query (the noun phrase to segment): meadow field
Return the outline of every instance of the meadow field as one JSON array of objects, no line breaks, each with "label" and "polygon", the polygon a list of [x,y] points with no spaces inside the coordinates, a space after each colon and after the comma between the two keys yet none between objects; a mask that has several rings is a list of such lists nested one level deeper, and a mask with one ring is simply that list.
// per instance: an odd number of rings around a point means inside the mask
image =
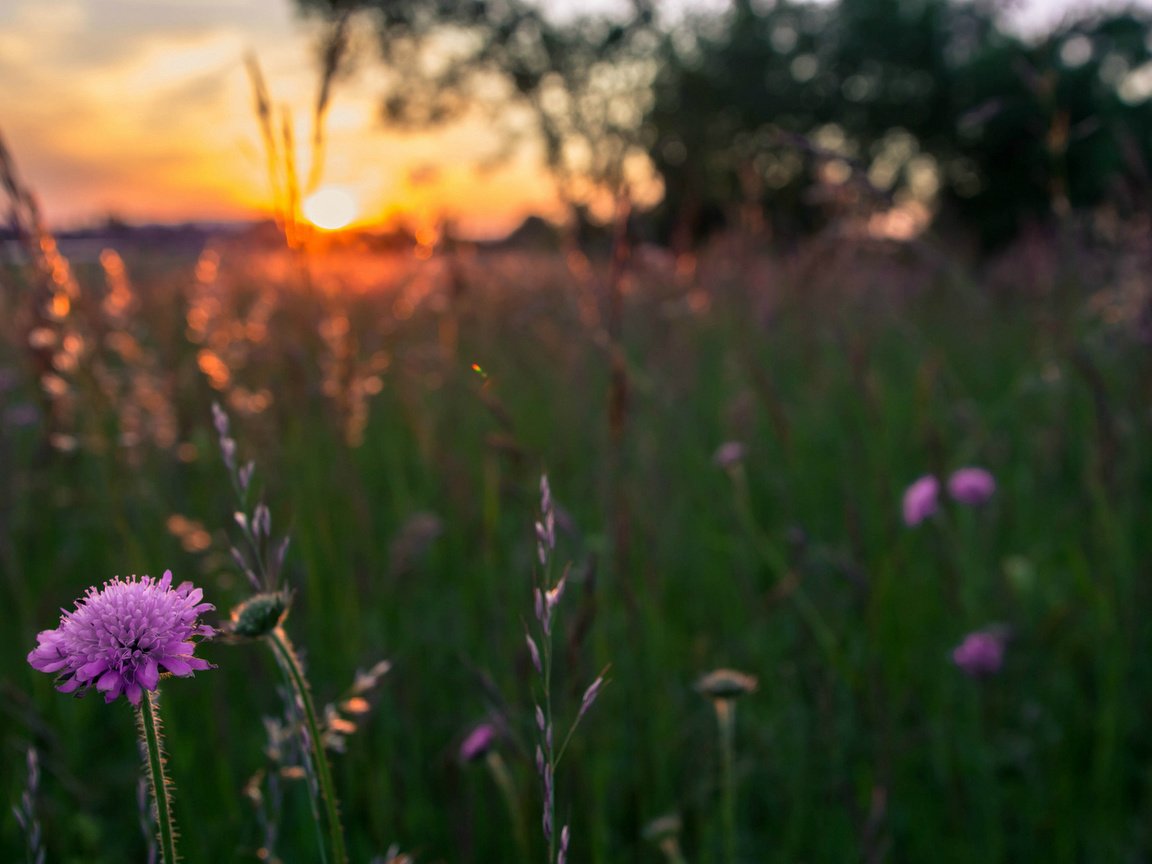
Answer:
[{"label": "meadow field", "polygon": [[[1072,223],[988,259],[967,257],[937,238],[897,243],[830,231],[786,251],[736,231],[681,259],[647,246],[589,258],[574,249],[488,249],[431,242],[410,252],[267,248],[223,238],[188,256],[128,248],[69,263],[51,248],[13,253],[0,273],[0,735],[3,790],[13,810],[0,824],[0,860],[115,864],[147,860],[152,841],[130,704],[64,696],[25,658],[85,590],[118,576],[171,573],[203,589],[213,627],[254,592],[242,568],[252,536],[266,565],[287,536],[281,583],[293,592],[283,628],[300,652],[324,721],[349,861],[461,862],[555,861],[545,841],[537,707],[546,701],[533,653],[547,650],[556,738],[584,711],[555,774],[553,848],[564,824],[570,862],[1145,862],[1152,856],[1152,505],[1152,326],[1146,226],[1111,238]],[[264,645],[219,635],[196,649],[215,669],[160,684],[181,857],[188,861],[320,861],[298,714]],[[946,486],[957,469],[983,468],[996,484],[974,496]],[[546,650],[535,589],[552,590],[566,571]],[[541,475],[550,485],[556,548],[541,546]],[[721,669],[735,670],[726,692],[706,692]],[[233,483],[251,459],[247,494]],[[220,437],[236,442],[230,471]]]}]

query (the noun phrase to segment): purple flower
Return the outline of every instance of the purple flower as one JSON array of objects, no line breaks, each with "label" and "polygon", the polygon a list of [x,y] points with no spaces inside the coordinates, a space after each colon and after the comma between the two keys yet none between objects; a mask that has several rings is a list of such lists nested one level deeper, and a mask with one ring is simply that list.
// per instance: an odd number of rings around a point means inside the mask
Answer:
[{"label": "purple flower", "polygon": [[746,454],[746,448],[744,444],[738,441],[727,441],[719,446],[712,456],[713,462],[718,468],[729,469],[743,462]]},{"label": "purple flower", "polygon": [[496,737],[496,730],[490,723],[481,723],[474,728],[462,742],[459,749],[460,760],[464,762],[472,762],[482,757],[491,749]]},{"label": "purple flower", "polygon": [[215,606],[200,602],[204,592],[186,581],[173,590],[171,571],[166,571],[159,582],[148,576],[106,581],[101,589],[89,588],[72,612],[63,612],[58,629],[39,632],[37,647],[28,654],[28,662],[39,671],[58,674],[57,690],[68,693],[95,686],[110,704],[123,692],[134,706],[140,703],[143,690],[155,691],[162,670],[182,678],[196,671],[214,668],[207,661],[193,656],[197,637],[208,638],[215,634],[213,628],[199,623],[198,617]]},{"label": "purple flower", "polygon": [[913,482],[904,492],[902,504],[903,518],[906,525],[914,526],[935,514],[938,508],[939,483],[935,476],[925,475]]},{"label": "purple flower", "polygon": [[984,677],[997,673],[1002,666],[1004,654],[1005,640],[1003,633],[993,630],[983,630],[968,634],[961,643],[952,651],[952,658],[955,665],[968,675],[974,677]]},{"label": "purple flower", "polygon": [[976,467],[967,467],[956,470],[948,479],[948,493],[954,500],[967,505],[977,506],[986,503],[994,493],[997,485],[991,473],[984,469]]}]

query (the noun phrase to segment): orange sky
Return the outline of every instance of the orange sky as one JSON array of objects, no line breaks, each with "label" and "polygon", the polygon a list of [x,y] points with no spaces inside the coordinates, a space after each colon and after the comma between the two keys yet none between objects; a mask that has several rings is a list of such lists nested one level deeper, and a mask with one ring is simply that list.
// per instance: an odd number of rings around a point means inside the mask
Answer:
[{"label": "orange sky", "polygon": [[[247,218],[260,215],[270,195],[243,57],[250,50],[260,59],[274,102],[288,105],[297,121],[296,140],[308,142],[310,110],[316,85],[315,26],[296,18],[291,0],[1,0],[0,15],[0,127],[28,184],[36,191],[52,226],[92,223],[112,214],[134,221]],[[329,118],[329,146],[323,181],[354,189],[366,219],[407,211],[418,221],[453,216],[466,234],[495,234],[509,229],[527,212],[558,213],[551,185],[539,167],[538,154],[528,151],[502,169],[481,174],[475,166],[498,148],[492,133],[480,124],[417,136],[388,133],[377,121],[378,68],[366,60],[354,78],[338,86]],[[1014,2],[1028,21],[1049,21],[1083,0],[1004,0]],[[671,5],[720,4],[723,0],[668,0]],[[545,0],[562,12],[577,0]],[[301,151],[302,171],[307,172],[307,147]]]},{"label": "orange sky", "polygon": [[[24,178],[40,198],[51,225],[87,224],[113,214],[135,221],[248,218],[260,214],[269,199],[269,185],[243,57],[252,50],[261,62],[273,102],[289,106],[295,120],[302,174],[307,173],[316,77],[314,24],[296,18],[290,0],[5,0],[0,9],[0,125]],[[432,134],[400,135],[383,130],[378,122],[377,69],[363,61],[356,77],[337,86],[328,121],[328,148],[323,181],[355,190],[364,218],[379,218],[402,211],[419,221],[451,215],[466,233],[489,234],[506,231],[528,212],[557,213],[550,181],[538,168],[537,154],[528,151],[499,171],[480,172],[475,166],[499,146],[495,136],[476,124]]]}]

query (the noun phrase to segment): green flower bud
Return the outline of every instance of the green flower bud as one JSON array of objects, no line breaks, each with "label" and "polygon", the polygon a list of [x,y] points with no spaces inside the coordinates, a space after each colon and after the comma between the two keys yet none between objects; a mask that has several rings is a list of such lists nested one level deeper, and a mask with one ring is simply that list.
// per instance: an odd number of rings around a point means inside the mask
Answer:
[{"label": "green flower bud", "polygon": [[231,617],[231,624],[228,629],[233,635],[250,638],[259,638],[268,634],[281,624],[286,617],[290,606],[290,597],[287,592],[276,592],[256,594],[232,610]]}]

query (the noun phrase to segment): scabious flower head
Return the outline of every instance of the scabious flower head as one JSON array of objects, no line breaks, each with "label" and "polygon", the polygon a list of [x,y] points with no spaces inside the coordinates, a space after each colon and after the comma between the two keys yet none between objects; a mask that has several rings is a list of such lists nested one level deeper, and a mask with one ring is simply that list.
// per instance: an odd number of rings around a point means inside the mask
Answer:
[{"label": "scabious flower head", "polygon": [[1005,641],[1004,633],[994,630],[983,630],[968,634],[961,643],[952,651],[952,659],[956,666],[971,677],[985,677],[997,673],[1003,664]]},{"label": "scabious flower head", "polygon": [[954,500],[967,505],[978,506],[987,502],[995,492],[996,484],[993,475],[985,469],[976,467],[967,467],[956,470],[948,479],[948,493]]},{"label": "scabious flower head", "polygon": [[108,580],[101,589],[89,588],[71,612],[63,611],[58,629],[39,632],[37,647],[28,654],[28,662],[39,671],[58,674],[57,687],[61,692],[84,692],[94,685],[109,704],[123,693],[134,706],[140,703],[143,690],[155,691],[162,670],[180,677],[213,667],[207,661],[193,656],[197,638],[211,638],[215,630],[199,623],[199,615],[216,607],[202,601],[203,592],[187,581],[172,589],[172,572],[167,570],[158,581],[149,576]]},{"label": "scabious flower head", "polygon": [[925,475],[913,482],[906,490],[903,496],[902,507],[904,523],[908,526],[914,526],[935,514],[938,508],[939,482],[933,475]]}]

